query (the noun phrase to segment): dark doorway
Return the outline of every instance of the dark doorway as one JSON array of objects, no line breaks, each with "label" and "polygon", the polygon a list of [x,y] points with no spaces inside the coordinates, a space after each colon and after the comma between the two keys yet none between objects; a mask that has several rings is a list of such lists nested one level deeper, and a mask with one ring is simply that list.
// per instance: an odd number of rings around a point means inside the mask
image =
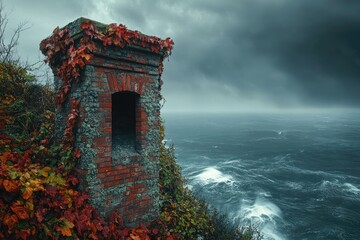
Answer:
[{"label": "dark doorway", "polygon": [[135,152],[136,140],[136,113],[135,109],[138,98],[138,94],[131,92],[119,92],[112,94],[112,143],[113,155],[122,155],[127,154],[130,152]]}]

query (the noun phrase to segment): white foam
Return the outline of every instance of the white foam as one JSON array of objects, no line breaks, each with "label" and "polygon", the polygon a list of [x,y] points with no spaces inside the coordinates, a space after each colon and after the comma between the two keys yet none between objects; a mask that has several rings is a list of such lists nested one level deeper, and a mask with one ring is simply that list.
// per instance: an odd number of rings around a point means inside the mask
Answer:
[{"label": "white foam", "polygon": [[328,193],[331,192],[331,194],[334,190],[341,191],[341,192],[353,195],[359,195],[360,193],[360,189],[356,186],[350,183],[342,183],[338,180],[336,179],[331,181],[325,180],[321,182],[320,189],[321,190]]},{"label": "white foam", "polygon": [[186,183],[185,188],[186,188],[190,190],[193,190],[193,185],[187,184]]},{"label": "white foam", "polygon": [[208,167],[201,173],[196,177],[204,184],[215,183],[226,183],[230,185],[232,185],[234,182],[233,177],[230,175],[224,174],[218,170],[214,167]]},{"label": "white foam", "polygon": [[343,185],[346,189],[348,191],[355,194],[360,194],[360,189],[352,184],[348,183],[344,183]]},{"label": "white foam", "polygon": [[282,240],[287,239],[277,230],[277,222],[282,222],[282,212],[280,208],[273,203],[267,199],[263,197],[258,197],[252,205],[243,204],[240,211],[239,217],[244,220],[253,224],[258,227],[263,235],[265,240]]},{"label": "white foam", "polygon": [[242,210],[242,211],[245,215],[245,218],[249,219],[253,219],[257,222],[259,222],[264,223],[269,221],[269,220],[273,222],[275,221],[274,218],[276,217],[280,218],[282,217],[282,213],[279,207],[276,206],[276,205],[269,201],[267,201],[261,198],[257,198],[254,204]]},{"label": "white foam", "polygon": [[265,191],[261,192],[260,191],[259,195],[265,197],[271,197],[272,196],[270,192],[263,192]]},{"label": "white foam", "polygon": [[205,155],[201,155],[200,158],[204,160],[210,160],[210,157],[209,157]]},{"label": "white foam", "polygon": [[241,160],[238,159],[234,159],[236,160],[231,160],[223,162],[222,164],[225,165],[235,165],[236,163],[237,167],[239,165],[239,161]]},{"label": "white foam", "polygon": [[300,183],[294,182],[286,182],[285,184],[292,189],[298,190],[303,188],[303,187]]},{"label": "white foam", "polygon": [[261,231],[265,238],[263,239],[266,240],[285,240],[286,238],[276,230],[274,228],[271,224],[266,224],[261,230]]}]

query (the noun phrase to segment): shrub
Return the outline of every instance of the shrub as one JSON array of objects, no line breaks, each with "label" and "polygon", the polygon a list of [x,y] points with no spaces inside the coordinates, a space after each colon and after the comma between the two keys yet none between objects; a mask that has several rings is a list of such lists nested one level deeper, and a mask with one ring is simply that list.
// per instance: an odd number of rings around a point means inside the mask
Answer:
[{"label": "shrub", "polygon": [[257,229],[251,226],[239,228],[237,224],[231,223],[226,215],[219,213],[216,209],[210,210],[206,202],[196,198],[192,192],[184,186],[185,181],[181,175],[181,170],[178,164],[177,165],[173,146],[167,147],[163,141],[164,137],[164,127],[162,124],[161,131],[160,154],[160,187],[163,201],[161,217],[165,223],[165,231],[173,233],[179,239],[188,239],[229,240],[259,240],[262,238]]}]

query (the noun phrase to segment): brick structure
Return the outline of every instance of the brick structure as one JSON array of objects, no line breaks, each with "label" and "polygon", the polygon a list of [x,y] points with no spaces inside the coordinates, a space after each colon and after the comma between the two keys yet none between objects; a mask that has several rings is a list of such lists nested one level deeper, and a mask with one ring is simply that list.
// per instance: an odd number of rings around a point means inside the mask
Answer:
[{"label": "brick structure", "polygon": [[[151,45],[141,46],[131,44],[124,48],[110,46],[104,47],[99,43],[93,53],[93,57],[83,70],[79,81],[71,87],[71,91],[67,99],[74,98],[79,99],[79,123],[76,129],[75,147],[81,151],[81,157],[76,167],[79,174],[80,186],[91,195],[91,204],[97,208],[103,216],[107,216],[111,211],[118,210],[127,225],[132,226],[141,222],[148,222],[158,217],[160,205],[159,196],[159,173],[158,160],[159,156],[161,83],[159,69],[165,54],[160,51],[156,53],[151,50]],[[63,133],[66,124],[69,107],[69,100],[67,100],[61,109],[57,110],[56,123],[56,135],[60,137]],[[89,20],[81,18],[67,25],[71,37],[79,41],[83,38],[81,24]],[[104,24],[93,22],[96,28],[107,28]],[[55,75],[55,88],[59,88],[60,80]]]}]

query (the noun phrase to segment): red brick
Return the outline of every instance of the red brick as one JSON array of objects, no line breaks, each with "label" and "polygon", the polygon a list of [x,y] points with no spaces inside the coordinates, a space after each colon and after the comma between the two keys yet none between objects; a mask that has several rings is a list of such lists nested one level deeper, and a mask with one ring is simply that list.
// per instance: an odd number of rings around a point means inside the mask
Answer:
[{"label": "red brick", "polygon": [[104,130],[103,131],[107,133],[112,133],[112,127],[106,127],[102,129]]},{"label": "red brick", "polygon": [[136,197],[136,195],[129,195],[127,199],[130,200],[134,200]]},{"label": "red brick", "polygon": [[111,162],[99,162],[101,163],[97,163],[97,167],[100,169],[101,168],[105,168],[112,167],[112,166]]},{"label": "red brick", "polygon": [[116,181],[111,181],[113,182],[108,182],[100,184],[102,185],[102,186],[107,188],[108,187],[113,187],[118,185],[120,184]]},{"label": "red brick", "polygon": [[112,108],[112,106],[111,102],[109,103],[104,103],[100,102],[99,105],[100,108]]},{"label": "red brick", "polygon": [[100,167],[98,171],[99,173],[108,172],[112,171],[114,169],[111,167]]}]

